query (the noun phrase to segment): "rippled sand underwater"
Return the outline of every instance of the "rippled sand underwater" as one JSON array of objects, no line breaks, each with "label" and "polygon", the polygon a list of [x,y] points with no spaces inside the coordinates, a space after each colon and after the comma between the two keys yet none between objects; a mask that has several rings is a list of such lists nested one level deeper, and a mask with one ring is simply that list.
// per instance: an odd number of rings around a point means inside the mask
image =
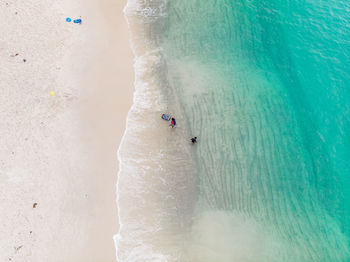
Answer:
[{"label": "rippled sand underwater", "polygon": [[[120,261],[239,261],[350,261],[349,241],[350,201],[350,118],[349,57],[348,40],[350,36],[349,3],[340,1],[212,1],[188,0],[150,1],[130,1],[125,9],[132,33],[133,46],[136,58],[135,70],[136,74],[134,105],[129,114],[127,129],[119,154],[122,168],[119,174],[118,195],[121,230],[116,239],[118,257]],[[178,124],[174,131],[159,116],[165,112],[175,115]],[[197,136],[199,141],[194,147],[188,142],[191,136]]]}]

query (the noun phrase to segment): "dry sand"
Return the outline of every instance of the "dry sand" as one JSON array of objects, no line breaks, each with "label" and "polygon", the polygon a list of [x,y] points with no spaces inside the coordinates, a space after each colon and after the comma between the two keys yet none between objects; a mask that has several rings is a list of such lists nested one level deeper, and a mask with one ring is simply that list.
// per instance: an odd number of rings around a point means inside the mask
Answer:
[{"label": "dry sand", "polygon": [[[117,151],[124,129],[126,116],[132,101],[133,80],[132,55],[129,47],[127,26],[122,12],[125,2],[109,0],[68,1],[40,0],[9,0],[0,2],[0,23],[1,27],[0,44],[0,197],[0,261],[27,261],[106,262],[115,261],[115,251],[113,236],[117,231],[117,222],[115,198],[115,187],[117,175]],[[82,25],[64,22],[67,16],[84,19]]]}]

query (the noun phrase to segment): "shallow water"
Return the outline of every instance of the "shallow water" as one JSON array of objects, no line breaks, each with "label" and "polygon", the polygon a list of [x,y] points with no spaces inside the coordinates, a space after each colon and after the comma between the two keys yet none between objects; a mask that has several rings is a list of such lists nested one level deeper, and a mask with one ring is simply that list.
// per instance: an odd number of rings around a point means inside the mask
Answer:
[{"label": "shallow water", "polygon": [[[158,179],[162,177],[164,186],[157,189],[155,180],[144,179],[142,186],[155,193],[153,198],[139,196],[147,204],[138,206],[135,211],[149,218],[142,228],[151,234],[140,236],[140,226],[122,228],[117,242],[120,261],[191,261],[350,261],[349,243],[350,231],[350,105],[349,72],[350,4],[342,1],[228,1],[172,0],[167,2],[161,1],[129,1],[126,11],[131,28],[138,27],[142,30],[133,30],[133,44],[138,63],[135,101],[128,119],[128,129],[119,152],[122,168],[119,174],[119,207],[122,224],[129,225],[131,216],[125,215],[130,209],[125,203],[132,203],[127,192],[140,193],[132,186],[120,188],[122,183],[140,181],[141,174]],[[179,129],[169,131],[159,119],[159,113],[169,110],[178,117]],[[163,144],[152,138],[155,132],[135,131],[138,121],[134,119],[137,115],[155,128]],[[200,139],[194,148],[186,140],[195,135]],[[145,153],[157,151],[163,152],[156,157]],[[164,200],[170,191],[173,201]],[[135,175],[131,181],[126,169]],[[129,145],[136,142],[140,151]],[[123,235],[135,235],[127,241]],[[132,157],[133,161],[126,161],[127,155]],[[176,190],[178,183],[182,184],[181,190]],[[154,227],[155,216],[159,223]],[[149,165],[149,159],[157,165]],[[144,208],[151,202],[152,208]],[[141,64],[145,60],[153,62]]]}]

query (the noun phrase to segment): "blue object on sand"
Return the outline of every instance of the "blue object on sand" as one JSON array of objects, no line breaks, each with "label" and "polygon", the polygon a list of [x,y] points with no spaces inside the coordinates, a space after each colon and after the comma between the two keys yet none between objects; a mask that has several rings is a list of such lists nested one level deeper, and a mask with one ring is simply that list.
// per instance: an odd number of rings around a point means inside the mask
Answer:
[{"label": "blue object on sand", "polygon": [[79,24],[83,21],[80,19],[76,19],[72,22],[76,23],[80,23]]},{"label": "blue object on sand", "polygon": [[67,22],[71,22],[71,18],[67,17],[66,20]]}]

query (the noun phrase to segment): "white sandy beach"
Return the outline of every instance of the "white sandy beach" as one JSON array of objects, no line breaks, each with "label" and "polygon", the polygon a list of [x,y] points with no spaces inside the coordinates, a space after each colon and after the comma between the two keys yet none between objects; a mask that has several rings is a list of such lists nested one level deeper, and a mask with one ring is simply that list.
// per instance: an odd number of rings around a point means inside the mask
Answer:
[{"label": "white sandy beach", "polygon": [[[124,129],[126,116],[132,101],[133,87],[132,54],[129,47],[127,26],[122,12],[125,2],[108,0],[71,1],[35,0],[9,0],[0,3],[0,84],[0,201],[1,222],[0,227],[0,261],[29,261],[104,262],[115,261],[115,251],[113,236],[117,231],[117,219],[115,199],[115,188],[117,176],[117,151]],[[65,22],[66,17],[77,18],[83,19],[82,25]]]}]

